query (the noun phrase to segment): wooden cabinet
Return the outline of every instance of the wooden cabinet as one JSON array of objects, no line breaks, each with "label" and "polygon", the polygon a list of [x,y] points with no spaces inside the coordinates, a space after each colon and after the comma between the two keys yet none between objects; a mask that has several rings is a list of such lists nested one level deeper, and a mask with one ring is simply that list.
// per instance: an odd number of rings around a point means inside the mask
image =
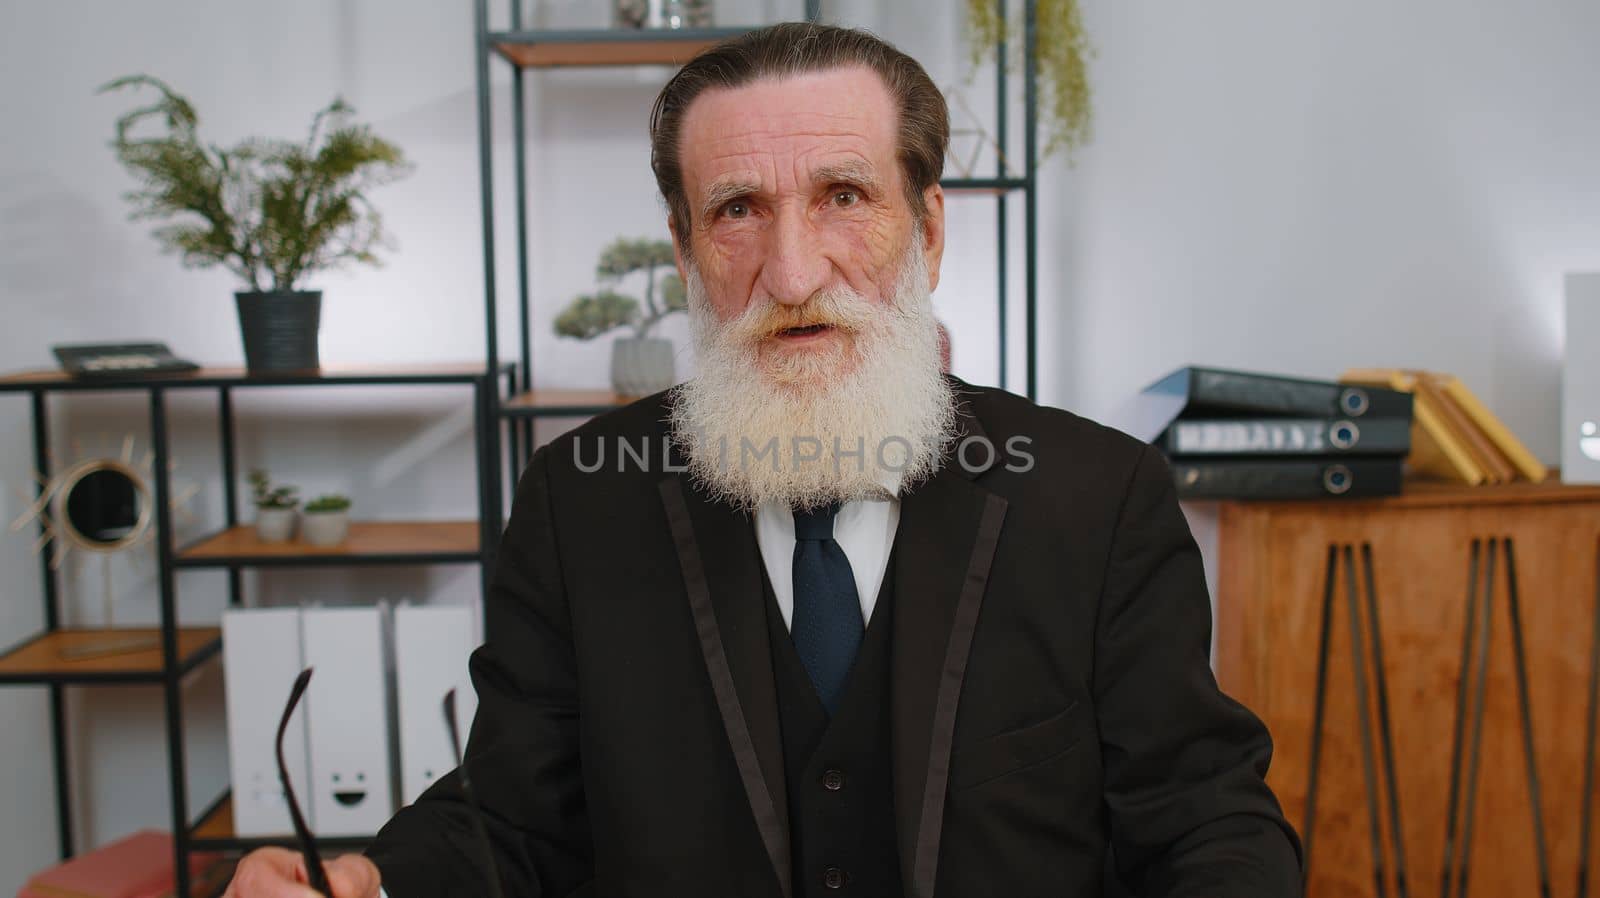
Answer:
[{"label": "wooden cabinet", "polygon": [[1466,488],[1418,484],[1397,498],[1349,503],[1234,502],[1219,507],[1216,669],[1223,688],[1263,717],[1277,745],[1269,780],[1309,846],[1308,895],[1314,898],[1408,894],[1490,896],[1572,895],[1591,856],[1595,707],[1600,641],[1600,487],[1542,485]]}]

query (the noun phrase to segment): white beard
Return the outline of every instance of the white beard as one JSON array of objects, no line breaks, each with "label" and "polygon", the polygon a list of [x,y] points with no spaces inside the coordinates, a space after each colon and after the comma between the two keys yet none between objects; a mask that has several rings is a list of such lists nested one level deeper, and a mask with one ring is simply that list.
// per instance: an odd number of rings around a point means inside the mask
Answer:
[{"label": "white beard", "polygon": [[[886,484],[907,489],[935,472],[955,433],[955,397],[942,375],[937,324],[932,311],[927,266],[915,235],[902,261],[890,303],[872,303],[845,286],[822,292],[799,307],[782,307],[770,302],[753,305],[730,322],[720,322],[708,302],[702,278],[692,263],[686,265],[688,309],[698,364],[698,374],[675,389],[670,421],[673,437],[685,453],[692,477],[715,498],[748,510],[770,501],[800,509],[886,495]],[[854,334],[853,351],[835,337],[832,347],[791,350],[763,343],[776,327],[825,321]]]}]

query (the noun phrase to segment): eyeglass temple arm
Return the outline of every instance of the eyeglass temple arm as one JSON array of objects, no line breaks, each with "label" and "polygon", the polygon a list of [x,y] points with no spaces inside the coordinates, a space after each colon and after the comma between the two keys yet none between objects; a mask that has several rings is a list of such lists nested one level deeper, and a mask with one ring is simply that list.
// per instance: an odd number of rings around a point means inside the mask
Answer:
[{"label": "eyeglass temple arm", "polygon": [[305,861],[309,886],[326,897],[332,895],[314,836],[306,823],[294,791],[284,756],[284,739],[289,722],[308,685],[313,672],[311,668],[305,668],[297,677],[278,727],[276,739],[276,757],[279,775],[300,850]]}]

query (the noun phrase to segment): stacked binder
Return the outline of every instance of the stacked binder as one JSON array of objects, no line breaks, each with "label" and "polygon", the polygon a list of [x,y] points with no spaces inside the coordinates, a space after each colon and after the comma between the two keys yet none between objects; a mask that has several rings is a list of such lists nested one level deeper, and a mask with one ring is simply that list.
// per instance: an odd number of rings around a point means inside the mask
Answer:
[{"label": "stacked binder", "polygon": [[1413,397],[1408,393],[1383,387],[1310,380],[1191,366],[1174,372],[1142,392],[1130,430],[1163,450],[1170,462],[1181,499],[1290,499],[1375,497],[1400,493],[1406,456],[1411,448]]}]

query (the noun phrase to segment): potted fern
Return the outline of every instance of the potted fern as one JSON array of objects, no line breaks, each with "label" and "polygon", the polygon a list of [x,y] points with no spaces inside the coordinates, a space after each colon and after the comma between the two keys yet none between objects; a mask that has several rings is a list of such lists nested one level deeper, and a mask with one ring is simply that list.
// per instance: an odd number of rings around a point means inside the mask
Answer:
[{"label": "potted fern", "polygon": [[333,546],[341,543],[348,537],[349,523],[348,510],[352,504],[349,497],[337,494],[329,494],[316,497],[305,505],[302,518],[302,536],[307,543],[318,546]]},{"label": "potted fern", "polygon": [[615,284],[632,275],[643,272],[644,302],[608,288],[578,297],[555,318],[554,331],[561,336],[589,340],[613,330],[629,326],[633,334],[612,342],[611,374],[613,390],[624,397],[643,396],[671,387],[676,381],[673,345],[669,339],[651,336],[652,328],[668,315],[687,308],[685,287],[675,272],[658,277],[656,269],[674,266],[673,248],[670,241],[620,238],[604,249],[595,271],[602,284]]},{"label": "potted fern", "polygon": [[112,146],[119,161],[139,182],[126,196],[133,205],[131,219],[160,221],[153,234],[166,251],[177,253],[186,267],[224,267],[235,275],[244,287],[235,294],[247,366],[251,373],[318,368],[321,291],[305,289],[307,280],[318,273],[352,263],[379,264],[375,250],[386,242],[381,221],[366,194],[372,188],[401,178],[411,168],[398,148],[352,120],[354,110],[338,98],[315,114],[306,141],[252,138],[229,148],[203,142],[198,134],[198,117],[191,103],[154,76],[134,75],[110,82],[99,90],[154,89],[155,102],[131,110],[117,120]]}]

